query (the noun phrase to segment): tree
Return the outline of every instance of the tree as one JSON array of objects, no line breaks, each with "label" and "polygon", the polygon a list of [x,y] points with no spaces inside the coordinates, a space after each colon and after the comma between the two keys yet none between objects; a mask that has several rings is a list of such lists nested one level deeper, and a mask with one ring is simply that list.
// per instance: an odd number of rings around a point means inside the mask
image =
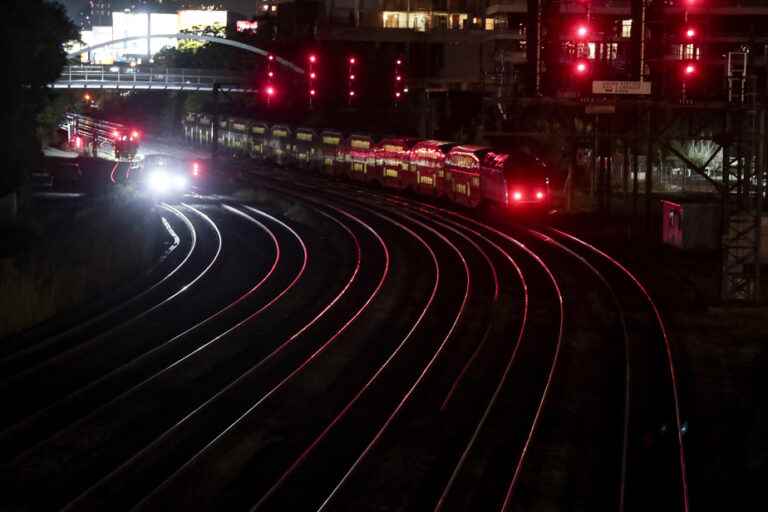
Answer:
[{"label": "tree", "polygon": [[63,5],[42,0],[7,0],[0,5],[0,12],[5,22],[0,35],[4,52],[6,70],[2,79],[2,96],[5,104],[0,115],[5,131],[0,143],[0,196],[19,187],[28,173],[40,164],[41,153],[37,130],[38,116],[47,104],[51,91],[47,86],[59,77],[66,62],[65,43],[78,37],[77,30],[66,14]]}]

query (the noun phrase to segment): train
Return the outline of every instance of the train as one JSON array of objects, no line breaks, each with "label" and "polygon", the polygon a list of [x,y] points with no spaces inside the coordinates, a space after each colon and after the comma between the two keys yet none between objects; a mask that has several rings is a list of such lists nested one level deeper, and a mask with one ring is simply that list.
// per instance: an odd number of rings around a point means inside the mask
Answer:
[{"label": "train", "polygon": [[89,153],[96,157],[104,147],[111,147],[115,160],[130,162],[135,161],[139,147],[141,134],[138,129],[83,114],[67,113],[61,126],[62,131],[66,132],[69,146],[78,153]]},{"label": "train", "polygon": [[538,157],[524,151],[498,151],[489,147],[438,140],[423,140],[411,137],[393,136],[378,139],[369,134],[359,133],[345,134],[338,130],[274,124],[234,117],[219,120],[218,130],[214,130],[212,117],[206,114],[188,113],[183,121],[186,141],[205,146],[213,142],[214,133],[218,132],[218,144],[232,152],[279,167],[293,167],[376,186],[440,198],[465,207],[476,208],[482,205],[494,205],[511,209],[545,210],[551,207],[550,167]]}]

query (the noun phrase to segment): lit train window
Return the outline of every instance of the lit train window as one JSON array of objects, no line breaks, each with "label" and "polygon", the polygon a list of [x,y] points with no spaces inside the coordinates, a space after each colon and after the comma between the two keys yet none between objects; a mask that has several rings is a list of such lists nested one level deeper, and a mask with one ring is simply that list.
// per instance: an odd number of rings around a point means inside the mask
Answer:
[{"label": "lit train window", "polygon": [[333,165],[334,160],[335,159],[326,157],[324,160],[324,165],[329,167]]},{"label": "lit train window", "polygon": [[350,147],[357,149],[369,149],[370,147],[370,141],[365,140],[353,139],[350,143]]},{"label": "lit train window", "polygon": [[358,162],[354,162],[352,166],[353,171],[358,172],[364,172],[365,170],[364,164]]},{"label": "lit train window", "polygon": [[461,194],[467,194],[467,189],[466,184],[462,183],[455,183],[454,187],[454,191]]},{"label": "lit train window", "polygon": [[383,146],[384,151],[391,152],[402,152],[403,150],[402,146],[387,144]]},{"label": "lit train window", "polygon": [[312,134],[310,133],[306,133],[299,132],[296,136],[297,140],[306,141],[311,141],[312,139]]},{"label": "lit train window", "polygon": [[420,176],[419,179],[419,183],[428,185],[432,186],[434,185],[434,181],[432,177],[430,176]]},{"label": "lit train window", "polygon": [[398,171],[394,169],[388,168],[386,168],[384,172],[384,176],[387,177],[397,178],[398,176]]},{"label": "lit train window", "polygon": [[288,134],[287,131],[283,130],[273,130],[273,136],[280,137],[287,137]]},{"label": "lit train window", "polygon": [[323,136],[322,140],[324,144],[333,145],[338,145],[340,141],[340,137],[328,136]]}]

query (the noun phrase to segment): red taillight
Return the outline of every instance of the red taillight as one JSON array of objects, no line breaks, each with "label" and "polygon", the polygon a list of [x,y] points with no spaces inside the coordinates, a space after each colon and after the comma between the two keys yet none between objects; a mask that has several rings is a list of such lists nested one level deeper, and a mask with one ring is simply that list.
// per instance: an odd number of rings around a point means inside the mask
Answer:
[{"label": "red taillight", "polygon": [[521,191],[514,191],[513,194],[513,200],[516,201],[520,201],[523,199],[523,195]]},{"label": "red taillight", "polygon": [[545,195],[544,192],[540,191],[537,191],[535,195],[535,196],[537,200],[541,200],[544,199]]}]

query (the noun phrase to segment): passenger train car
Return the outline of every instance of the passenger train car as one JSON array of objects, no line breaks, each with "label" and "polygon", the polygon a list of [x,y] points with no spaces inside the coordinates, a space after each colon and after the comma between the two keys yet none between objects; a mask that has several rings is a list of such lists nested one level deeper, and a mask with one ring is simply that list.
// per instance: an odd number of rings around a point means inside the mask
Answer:
[{"label": "passenger train car", "polygon": [[[412,191],[419,194],[441,198],[466,207],[477,207],[483,204],[493,204],[507,208],[543,210],[551,206],[549,169],[538,157],[522,152],[499,152],[487,147],[457,144],[449,141],[421,140],[405,137],[388,137],[379,141],[367,134],[354,133],[346,137],[338,130],[316,130],[304,127],[293,128],[283,124],[270,126],[256,121],[232,118],[221,122],[218,134],[220,145],[240,154],[281,166],[289,166],[393,189]],[[184,131],[188,141],[202,145],[211,143],[213,135],[212,119],[203,114],[188,114],[184,122]]]}]

